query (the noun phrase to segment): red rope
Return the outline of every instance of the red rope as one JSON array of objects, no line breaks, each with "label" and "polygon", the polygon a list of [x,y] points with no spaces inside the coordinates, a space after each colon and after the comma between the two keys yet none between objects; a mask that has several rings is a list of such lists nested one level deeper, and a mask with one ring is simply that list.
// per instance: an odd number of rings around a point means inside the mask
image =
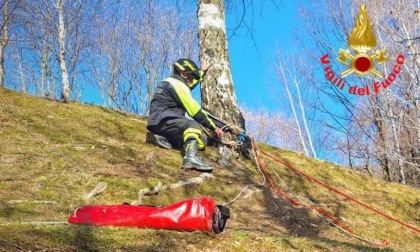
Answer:
[{"label": "red rope", "polygon": [[273,190],[284,198],[288,200],[294,204],[298,206],[306,207],[315,211],[330,219],[338,225],[338,226],[352,234],[355,234],[352,230],[345,226],[336,218],[329,214],[323,210],[318,208],[312,207],[305,205],[298,201],[293,199],[290,197],[285,193],[278,188],[271,179],[271,178],[267,172],[263,164],[259,158],[256,158],[257,161],[261,169],[261,170],[267,179],[269,183]]},{"label": "red rope", "polygon": [[[274,160],[278,163],[283,165],[288,168],[292,170],[296,173],[301,175],[327,188],[330,190],[335,192],[354,202],[358,203],[358,204],[363,206],[368,209],[377,213],[387,218],[404,226],[417,232],[420,232],[420,229],[416,227],[403,222],[403,221],[397,219],[376,209],[360,201],[355,199],[336,189],[308,175],[307,175],[300,171],[287,164],[268,154],[260,150],[261,153],[268,157],[269,157]],[[263,170],[269,180],[272,185],[273,187],[273,185],[267,174],[265,170]],[[331,218],[330,217],[321,212],[320,212],[329,218]],[[337,222],[333,219],[338,225],[339,223]],[[347,230],[352,233],[352,232],[347,229],[345,230]],[[260,163],[259,159],[258,162]],[[340,225],[343,228],[342,226]]]}]

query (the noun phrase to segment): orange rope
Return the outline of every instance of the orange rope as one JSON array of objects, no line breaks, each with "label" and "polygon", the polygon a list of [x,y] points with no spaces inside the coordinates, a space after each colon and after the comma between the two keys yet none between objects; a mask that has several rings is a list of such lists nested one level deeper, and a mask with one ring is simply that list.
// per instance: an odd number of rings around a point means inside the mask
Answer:
[{"label": "orange rope", "polygon": [[[271,187],[275,192],[291,202],[295,205],[305,207],[331,220],[333,225],[337,227],[344,232],[352,236],[361,240],[372,244],[379,247],[388,246],[389,242],[385,240],[382,240],[382,244],[377,243],[361,237],[349,228],[345,226],[336,218],[319,208],[311,207],[289,197],[286,193],[282,191],[276,186],[267,172],[263,164],[259,158],[255,154],[255,159],[257,163],[258,169],[263,173],[264,177],[268,180]],[[263,152],[259,151],[262,153],[269,156],[277,161],[276,159]],[[258,149],[253,143],[253,150]]]},{"label": "orange rope", "polygon": [[262,151],[259,151],[263,154],[268,157],[269,157],[274,160],[278,163],[283,165],[288,168],[292,170],[296,173],[301,175],[325,187],[330,190],[335,192],[352,201],[357,203],[362,206],[383,216],[408,228],[417,232],[420,232],[420,229],[412,225],[406,223],[380,211],[360,201],[355,199],[336,189],[302,172],[281,161],[274,157]]},{"label": "orange rope", "polygon": [[[263,164],[259,158],[256,158],[256,159],[261,170],[267,179],[269,183],[273,190],[284,198],[288,200],[294,204],[294,205],[309,208],[319,213],[328,218],[334,222],[340,227],[348,232],[352,234],[355,234],[352,230],[345,226],[336,218],[319,208],[312,207],[305,205],[298,201],[293,199],[290,197],[276,186],[267,172]],[[260,151],[262,153],[266,155],[265,153]]]}]

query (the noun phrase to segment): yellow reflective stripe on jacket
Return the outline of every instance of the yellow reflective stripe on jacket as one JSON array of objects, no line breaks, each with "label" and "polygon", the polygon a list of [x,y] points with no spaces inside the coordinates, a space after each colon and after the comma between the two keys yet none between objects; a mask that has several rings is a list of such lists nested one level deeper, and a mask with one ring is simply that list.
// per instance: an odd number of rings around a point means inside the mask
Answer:
[{"label": "yellow reflective stripe on jacket", "polygon": [[214,128],[218,128],[217,127],[211,118],[210,118],[205,110],[202,110],[202,112],[210,123]]},{"label": "yellow reflective stripe on jacket", "polygon": [[201,107],[196,100],[192,97],[191,90],[182,82],[174,78],[170,77],[164,80],[170,83],[174,88],[185,109],[190,116],[192,117],[196,115],[201,109]]}]

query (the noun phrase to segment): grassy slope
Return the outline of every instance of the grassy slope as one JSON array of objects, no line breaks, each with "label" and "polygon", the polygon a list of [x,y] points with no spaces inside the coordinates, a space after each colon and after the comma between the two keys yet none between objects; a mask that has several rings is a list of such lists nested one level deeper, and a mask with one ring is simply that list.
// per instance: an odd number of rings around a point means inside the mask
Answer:
[{"label": "grassy slope", "polygon": [[[165,184],[200,175],[195,171],[182,172],[179,168],[181,160],[180,150],[165,150],[144,143],[146,132],[144,119],[96,106],[72,103],[68,104],[28,96],[5,89],[0,88],[0,251],[116,251],[332,251],[377,251],[379,248],[348,236],[306,209],[297,207],[273,194],[268,187],[251,187],[230,206],[232,215],[225,232],[215,237],[199,232],[186,233],[162,230],[157,231],[132,228],[78,226],[63,224],[74,209],[83,204],[117,204],[137,200],[137,193],[140,189],[156,185],[159,180]],[[276,183],[282,190],[298,195],[301,200],[332,213],[362,237],[375,241],[387,240],[391,244],[384,250],[395,251],[416,251],[420,246],[420,234],[403,227],[309,181],[265,157],[265,164]],[[408,223],[420,227],[420,189],[377,180],[330,163],[315,160],[269,146],[259,146],[264,150],[322,181],[372,206]],[[213,180],[171,191],[162,191],[158,195],[146,197],[142,203],[162,206],[188,198],[211,195],[218,205],[229,202],[247,185],[256,185],[264,180],[250,161],[241,158],[234,161],[234,167],[228,169],[216,166]],[[108,186],[104,193],[89,200],[84,197],[101,181],[107,182]],[[210,147],[202,154],[209,160],[216,160],[220,157],[215,148]],[[47,222],[58,222],[55,226],[35,223]]]}]

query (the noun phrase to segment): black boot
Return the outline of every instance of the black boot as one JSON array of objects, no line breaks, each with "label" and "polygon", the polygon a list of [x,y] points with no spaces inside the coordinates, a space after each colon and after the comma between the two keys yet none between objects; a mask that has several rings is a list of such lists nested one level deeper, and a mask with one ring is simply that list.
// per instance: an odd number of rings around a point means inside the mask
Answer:
[{"label": "black boot", "polygon": [[185,152],[182,164],[182,168],[189,169],[195,168],[195,169],[203,171],[209,171],[213,170],[213,168],[211,164],[204,162],[200,156],[198,156],[198,144],[196,140],[187,140],[184,145],[184,150]]},{"label": "black boot", "polygon": [[161,147],[167,149],[171,149],[172,147],[171,142],[170,144],[169,139],[161,135],[156,134],[151,132],[147,132],[146,137],[146,143],[150,143]]},{"label": "black boot", "polygon": [[163,148],[170,149],[172,148],[172,146],[168,139],[165,137],[164,136],[155,134],[155,138],[157,145],[158,145]]}]

